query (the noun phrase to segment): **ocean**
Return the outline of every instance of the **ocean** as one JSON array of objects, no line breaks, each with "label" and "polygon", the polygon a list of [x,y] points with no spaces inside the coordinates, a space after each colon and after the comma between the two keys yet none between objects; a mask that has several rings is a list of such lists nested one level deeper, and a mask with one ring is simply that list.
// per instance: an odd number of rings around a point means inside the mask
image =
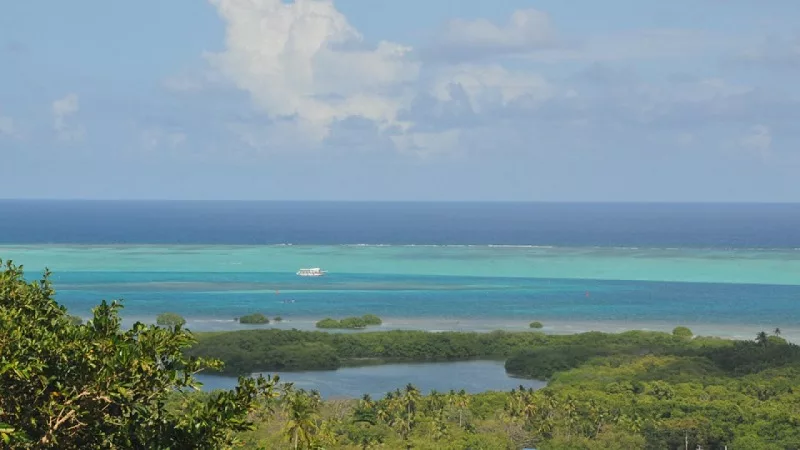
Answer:
[{"label": "ocean", "polygon": [[[800,204],[591,204],[569,203],[401,203],[54,201],[0,200],[0,257],[24,264],[30,278],[48,267],[52,270],[58,300],[84,318],[101,299],[124,299],[126,321],[153,321],[158,313],[170,311],[186,316],[193,330],[243,329],[233,318],[256,311],[286,319],[279,327],[311,329],[317,319],[374,313],[384,318],[386,328],[457,330],[525,329],[531,320],[543,321],[546,331],[561,333],[589,330],[666,329],[685,324],[708,334],[747,337],[760,330],[780,327],[786,336],[800,338]],[[322,278],[298,278],[294,272],[302,267],[321,267],[330,273]]]}]

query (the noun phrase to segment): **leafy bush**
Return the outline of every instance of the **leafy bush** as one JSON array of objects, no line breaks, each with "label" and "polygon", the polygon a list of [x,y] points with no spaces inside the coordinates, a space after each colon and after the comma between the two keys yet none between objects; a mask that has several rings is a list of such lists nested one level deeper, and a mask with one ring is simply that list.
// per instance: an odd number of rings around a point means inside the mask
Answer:
[{"label": "leafy bush", "polygon": [[157,325],[164,326],[173,327],[177,327],[185,325],[186,321],[183,317],[175,313],[167,312],[158,315],[156,321]]},{"label": "leafy bush", "polygon": [[382,319],[376,315],[372,314],[367,314],[363,316],[362,317],[362,318],[366,324],[367,325],[382,325]]},{"label": "leafy bush", "polygon": [[688,328],[683,326],[679,326],[675,328],[674,328],[672,332],[673,336],[677,338],[684,339],[691,339],[693,336],[693,332]]},{"label": "leafy bush", "polygon": [[377,315],[368,314],[361,317],[348,317],[340,320],[336,320],[331,318],[327,318],[317,322],[315,327],[325,329],[363,329],[370,325],[381,325],[382,321]]},{"label": "leafy bush", "polygon": [[359,329],[366,328],[367,324],[363,318],[359,317],[349,317],[343,319],[339,321],[340,328],[347,329]]},{"label": "leafy bush", "polygon": [[282,322],[282,320],[283,320],[281,316],[277,316],[272,320],[275,322]]},{"label": "leafy bush", "polygon": [[75,326],[64,308],[53,300],[54,292],[47,272],[42,280],[32,283],[26,282],[21,268],[8,263],[0,272],[0,423],[0,448],[77,450],[107,448],[227,448],[234,443],[233,432],[252,429],[251,415],[264,399],[278,395],[277,378],[269,380],[263,378],[242,380],[235,391],[219,391],[187,404],[179,412],[167,407],[168,401],[176,396],[182,399],[198,385],[192,375],[204,368],[219,368],[217,361],[184,358],[183,352],[194,340],[188,332],[178,327],[166,328],[135,323],[127,332],[120,329],[119,302],[102,302],[93,311],[93,317],[87,325]]},{"label": "leafy bush", "polygon": [[252,314],[246,315],[239,318],[239,323],[244,324],[268,324],[269,320],[264,314],[260,313],[254,313]]},{"label": "leafy bush", "polygon": [[341,328],[340,322],[337,320],[330,318],[326,318],[322,320],[321,320],[316,323],[316,327],[319,328],[328,329],[332,329]]},{"label": "leafy bush", "polygon": [[520,351],[508,358],[505,364],[506,373],[517,376],[544,380],[548,379],[558,372],[571,369],[579,366],[593,357],[609,354],[607,350],[583,346],[571,345],[551,346]]},{"label": "leafy bush", "polygon": [[543,328],[543,324],[542,323],[538,321],[534,321],[529,324],[529,327],[535,329],[539,329]]},{"label": "leafy bush", "polygon": [[279,346],[267,352],[266,359],[273,362],[264,370],[284,371],[301,370],[334,370],[340,367],[340,360],[333,347],[322,343],[315,343],[302,343]]}]

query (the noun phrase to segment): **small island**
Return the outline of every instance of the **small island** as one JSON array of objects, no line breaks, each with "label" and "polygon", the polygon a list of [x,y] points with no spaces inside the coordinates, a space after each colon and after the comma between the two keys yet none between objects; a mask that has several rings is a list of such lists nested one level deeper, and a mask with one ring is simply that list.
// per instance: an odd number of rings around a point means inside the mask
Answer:
[{"label": "small island", "polygon": [[543,328],[543,324],[541,322],[537,321],[534,321],[529,324],[529,326],[530,328],[535,329],[539,329]]},{"label": "small island", "polygon": [[321,320],[316,323],[316,328],[329,329],[363,329],[369,326],[381,325],[382,321],[378,316],[371,314],[367,314],[360,317],[349,317],[339,320],[328,318]]},{"label": "small island", "polygon": [[186,321],[183,317],[176,313],[166,312],[158,315],[156,320],[156,324],[160,326],[171,327],[177,327],[185,325]]},{"label": "small island", "polygon": [[269,319],[264,314],[260,313],[255,313],[241,316],[238,320],[240,324],[269,324]]}]

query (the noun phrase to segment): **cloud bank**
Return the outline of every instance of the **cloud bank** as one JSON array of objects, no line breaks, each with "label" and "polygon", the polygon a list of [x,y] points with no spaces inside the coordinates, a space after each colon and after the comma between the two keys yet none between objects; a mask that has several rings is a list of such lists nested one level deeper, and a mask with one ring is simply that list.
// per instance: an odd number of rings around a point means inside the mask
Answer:
[{"label": "cloud bank", "polygon": [[397,121],[397,113],[407,98],[403,85],[416,79],[420,65],[409,57],[410,48],[396,43],[383,41],[374,46],[367,45],[361,35],[334,6],[332,1],[304,0],[288,3],[278,0],[211,0],[226,23],[226,48],[223,52],[207,55],[210,63],[240,88],[248,92],[259,107],[272,119],[294,119],[299,132],[317,140],[327,138],[332,122],[350,117],[363,117],[376,122],[383,128],[405,125]]},{"label": "cloud bank", "polygon": [[[225,24],[225,49],[205,55],[212,71],[197,79],[169,78],[164,85],[176,92],[202,93],[203,86],[227,84],[248,96],[258,114],[227,120],[223,127],[250,148],[266,152],[347,146],[365,151],[365,142],[424,157],[486,150],[494,139],[518,144],[536,138],[534,133],[559,134],[565,143],[581,135],[641,142],[633,146],[649,146],[655,135],[682,148],[694,148],[709,138],[746,151],[758,160],[777,151],[772,138],[786,128],[784,111],[797,109],[797,101],[768,97],[754,86],[713,75],[695,76],[681,64],[698,64],[696,59],[739,52],[745,37],[732,38],[709,30],[676,28],[624,29],[577,39],[562,35],[548,13],[534,9],[512,10],[504,21],[455,18],[445,23],[417,48],[394,41],[369,42],[329,0],[209,0]],[[747,54],[751,61],[766,62],[779,59],[761,43]],[[666,70],[663,76],[642,75],[639,71],[656,61]],[[792,55],[786,39],[781,41],[780,56]],[[723,123],[737,123],[724,136],[720,130]],[[582,142],[568,148],[588,146]]]}]

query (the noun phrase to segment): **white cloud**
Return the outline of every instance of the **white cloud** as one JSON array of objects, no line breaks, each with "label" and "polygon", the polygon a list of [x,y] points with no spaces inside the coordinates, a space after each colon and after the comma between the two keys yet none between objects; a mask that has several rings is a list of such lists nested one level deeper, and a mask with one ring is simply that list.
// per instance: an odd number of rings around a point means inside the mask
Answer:
[{"label": "white cloud", "polygon": [[19,137],[19,131],[18,131],[14,121],[11,117],[5,116],[0,115],[0,136],[6,136],[10,137],[15,138]]},{"label": "white cloud", "polygon": [[430,48],[425,51],[428,58],[440,60],[468,60],[528,53],[535,50],[553,48],[559,45],[554,28],[547,13],[533,9],[514,11],[506,24],[499,25],[485,19],[470,20],[456,19],[449,22],[441,31]]},{"label": "white cloud", "polygon": [[397,149],[403,152],[416,154],[417,156],[424,157],[439,153],[447,153],[458,149],[462,131],[455,129],[436,132],[420,132],[410,133],[392,136],[391,139]]},{"label": "white cloud", "polygon": [[53,128],[56,133],[59,140],[66,141],[81,140],[84,136],[85,132],[82,126],[74,123],[70,120],[80,109],[79,99],[77,94],[71,93],[64,97],[53,101],[52,106],[53,122]]},{"label": "white cloud", "polygon": [[580,39],[568,39],[560,35],[547,13],[533,9],[515,10],[506,24],[499,25],[485,19],[468,20],[456,19],[449,22],[423,51],[425,61],[454,63],[487,59],[518,57],[531,61],[553,63],[572,61],[617,61],[635,59],[652,59],[675,58],[708,54],[717,51],[732,50],[745,41],[744,37],[725,35],[702,30],[680,28],[638,29],[590,35]]},{"label": "white cloud", "polygon": [[[244,146],[260,151],[292,151],[335,146],[333,132],[352,119],[375,125],[347,131],[350,141],[355,134],[374,145],[392,145],[399,151],[418,155],[442,153],[471,145],[469,133],[479,127],[488,133],[537,125],[547,128],[580,126],[582,130],[629,135],[664,128],[679,146],[696,146],[704,128],[732,119],[740,126],[754,123],[744,106],[757,100],[752,86],[743,86],[718,77],[671,76],[682,69],[680,59],[721,54],[742,40],[701,30],[679,29],[626,30],[584,37],[580,42],[561,38],[546,13],[532,9],[515,11],[506,23],[459,19],[447,23],[431,45],[416,53],[410,47],[387,41],[370,46],[330,0],[209,0],[217,9],[226,26],[225,50],[206,55],[213,72],[165,80],[168,89],[187,91],[200,90],[223,82],[245,92],[264,116],[238,116],[221,122],[226,132],[236,135]],[[544,76],[547,69],[539,62],[566,64],[608,61],[612,68],[620,61],[669,60],[667,80],[640,79],[635,72],[614,70],[582,77],[564,77],[564,70],[554,72],[561,81]],[[755,128],[739,144],[757,152],[767,154],[771,145],[770,129]],[[780,125],[767,116],[768,124]]]},{"label": "white cloud", "polygon": [[473,112],[479,113],[487,109],[505,106],[514,100],[525,97],[540,101],[550,97],[553,93],[553,87],[542,77],[534,73],[524,71],[512,72],[499,65],[461,65],[444,68],[438,71],[431,89],[431,94],[440,101],[450,101],[452,93],[451,87],[455,85],[459,86],[466,92]]},{"label": "white cloud", "polygon": [[370,119],[385,127],[397,125],[396,114],[409,97],[401,87],[417,78],[418,64],[409,58],[410,48],[390,42],[381,42],[374,48],[366,48],[361,35],[334,6],[331,0],[299,0],[287,4],[280,0],[209,0],[217,7],[227,26],[226,49],[220,53],[208,55],[210,63],[238,87],[250,93],[256,104],[274,119],[295,117],[298,131],[319,141],[326,137],[333,122],[354,116]]},{"label": "white cloud", "polygon": [[745,149],[765,159],[769,157],[771,151],[772,141],[772,136],[770,128],[761,124],[759,124],[752,127],[749,131],[740,141],[740,145]]}]

